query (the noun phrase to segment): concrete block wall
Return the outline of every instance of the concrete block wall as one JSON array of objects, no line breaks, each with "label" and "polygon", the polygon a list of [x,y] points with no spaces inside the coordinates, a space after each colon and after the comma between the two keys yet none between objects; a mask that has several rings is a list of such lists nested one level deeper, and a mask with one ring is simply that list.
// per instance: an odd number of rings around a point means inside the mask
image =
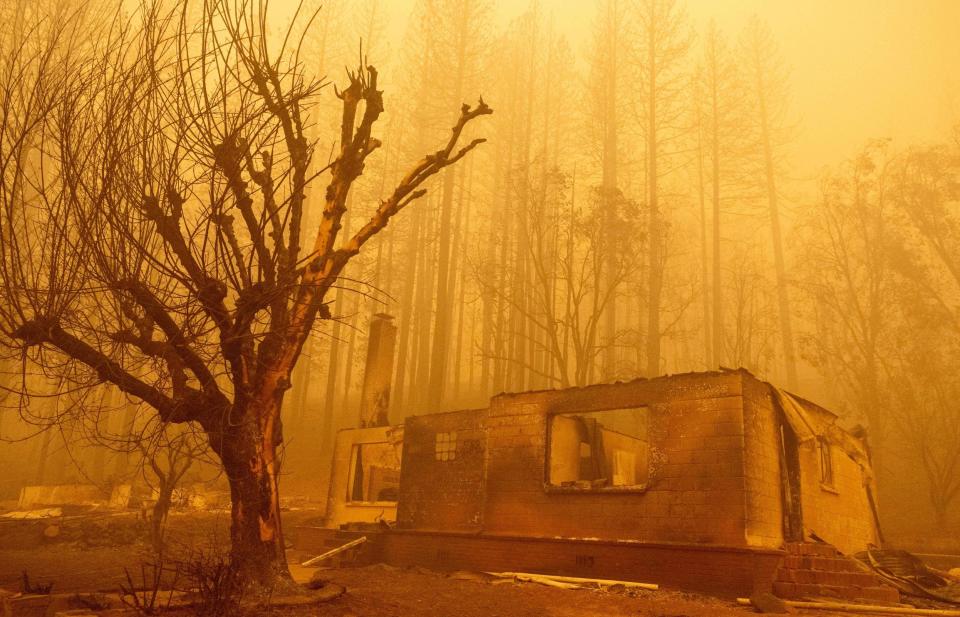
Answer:
[{"label": "concrete block wall", "polygon": [[[865,487],[865,476],[859,465],[836,446],[831,447],[835,481],[832,487],[821,485],[820,456],[816,440],[799,443],[800,488],[803,526],[806,531],[815,533],[847,554],[863,550],[869,542],[877,542],[876,530]],[[783,505],[780,481],[779,426],[781,419],[769,385],[749,376],[744,376],[744,400],[746,476],[747,481],[746,524],[748,543],[755,546],[777,547],[783,543]],[[834,415],[811,403],[803,402],[806,411],[819,424],[834,421]]]},{"label": "concrete block wall", "polygon": [[752,546],[779,548],[783,543],[783,499],[781,483],[780,438],[780,422],[769,385],[745,375],[743,389],[745,434],[744,447],[746,490],[746,542]]},{"label": "concrete block wall", "polygon": [[374,558],[399,566],[424,566],[436,570],[507,571],[541,572],[574,576],[656,583],[669,588],[701,591],[727,597],[748,596],[757,591],[769,591],[783,554],[780,550],[661,544],[657,545],[613,542],[600,540],[563,540],[510,536],[419,532],[401,530],[382,535],[375,541],[378,551]]},{"label": "concrete block wall", "polygon": [[865,488],[866,477],[859,465],[839,448],[832,445],[832,453],[834,482],[832,487],[823,486],[820,481],[820,454],[814,439],[800,445],[801,483],[801,493],[804,527],[835,546],[845,554],[851,554],[864,550],[869,543],[879,544],[873,517]]},{"label": "concrete block wall", "polygon": [[[482,529],[483,515],[487,410],[483,409],[408,417],[404,426],[404,444],[397,515],[398,528],[405,529],[452,531],[470,531]],[[438,460],[436,452],[436,434],[456,432],[456,448],[454,456],[449,460]]]},{"label": "concrete block wall", "polygon": [[[487,472],[483,530],[492,533],[669,542],[704,543],[745,546],[745,490],[741,372],[678,376],[565,390],[503,395],[493,398],[487,419]],[[549,414],[594,411],[645,406],[650,409],[649,436],[651,452],[651,475],[646,491],[626,492],[602,491],[556,492],[545,489],[545,471],[547,464],[547,421]]]}]

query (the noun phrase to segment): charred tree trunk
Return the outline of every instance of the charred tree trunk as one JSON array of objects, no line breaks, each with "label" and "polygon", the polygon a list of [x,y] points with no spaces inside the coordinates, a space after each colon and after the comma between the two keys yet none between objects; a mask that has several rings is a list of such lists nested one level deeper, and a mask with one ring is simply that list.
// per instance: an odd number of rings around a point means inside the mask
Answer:
[{"label": "charred tree trunk", "polygon": [[[76,165],[68,185],[89,179],[103,184],[104,194],[121,194],[138,203],[105,214],[101,202],[78,199],[29,219],[30,226],[61,217],[57,226],[39,227],[38,237],[54,236],[45,245],[70,246],[47,253],[16,249],[13,253],[40,259],[58,273],[82,269],[80,277],[33,279],[24,263],[3,262],[5,302],[16,307],[0,315],[3,343],[57,357],[45,367],[60,375],[63,392],[109,383],[139,406],[127,405],[127,433],[135,441],[139,408],[153,408],[160,423],[201,425],[229,480],[231,495],[231,569],[236,585],[258,594],[293,586],[284,555],[279,490],[282,403],[305,343],[317,321],[333,319],[327,300],[351,259],[405,207],[427,193],[422,184],[485,141],[480,137],[458,146],[464,128],[473,119],[493,112],[482,100],[474,107],[466,104],[445,145],[419,159],[353,235],[341,235],[351,187],[363,171],[367,157],[383,145],[371,132],[384,107],[373,66],[348,72],[350,86],[335,93],[344,102],[338,155],[330,164],[324,207],[312,247],[305,255],[302,219],[312,146],[304,134],[303,105],[322,85],[301,74],[297,61],[288,66],[267,56],[267,36],[262,6],[250,13],[240,0],[213,0],[205,5],[209,28],[199,28],[202,45],[194,45],[194,27],[176,29],[189,21],[187,12],[163,19],[145,11],[143,36],[108,40],[118,53],[77,63],[80,73],[103,70],[107,77],[66,93],[72,102],[52,126],[98,126],[95,134],[77,141],[77,152],[54,130],[59,168]],[[174,137],[213,165],[202,170],[203,181],[227,187],[224,207],[184,218],[185,206],[199,187],[175,173],[154,184],[154,171],[181,168],[182,159],[149,141],[182,120],[185,113],[203,129]],[[155,77],[170,74],[186,83],[203,83],[204,93],[255,92],[262,104],[235,104],[229,94],[200,108],[176,105],[200,91],[184,91],[171,98]],[[133,84],[143,87],[142,105],[127,106],[122,113],[103,103],[103,92],[125,92]],[[205,48],[214,29],[223,58],[238,59],[239,68],[219,71],[221,54],[193,56],[195,48]],[[239,118],[226,137],[220,130],[220,102]],[[116,141],[141,143],[150,155],[129,151],[113,159]],[[85,169],[88,152],[110,152],[109,161]],[[58,175],[35,184],[59,192],[68,184]],[[241,245],[230,210],[235,205],[246,231]],[[88,319],[63,321],[60,316],[81,311],[93,313]],[[154,267],[132,271],[129,264],[148,262]],[[29,395],[27,366],[24,361],[23,390]],[[211,75],[223,80],[207,90]],[[38,206],[64,200],[36,199]],[[164,44],[156,45],[155,33],[163,33]],[[149,365],[149,381],[140,378]]]},{"label": "charred tree trunk", "polygon": [[[253,408],[242,414],[237,426],[221,440],[213,436],[210,441],[220,456],[230,485],[231,499],[231,565],[241,581],[248,585],[272,589],[280,582],[291,581],[286,559],[281,524],[278,486],[280,465],[277,455],[281,432],[279,421],[279,395],[266,405],[277,405],[277,411],[267,410],[252,414]],[[262,426],[257,418],[272,418],[275,426]]]}]

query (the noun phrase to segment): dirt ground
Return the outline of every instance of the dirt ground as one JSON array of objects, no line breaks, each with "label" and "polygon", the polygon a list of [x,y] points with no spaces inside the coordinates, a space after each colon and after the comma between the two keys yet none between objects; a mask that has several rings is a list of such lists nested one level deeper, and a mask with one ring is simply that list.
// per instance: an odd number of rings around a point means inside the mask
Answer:
[{"label": "dirt ground", "polygon": [[[493,583],[471,579],[469,575],[449,575],[421,569],[400,569],[382,565],[324,570],[319,573],[329,583],[346,587],[346,594],[319,607],[276,609],[271,614],[280,617],[448,617],[621,617],[730,617],[754,614],[752,609],[735,606],[730,600],[673,591],[604,592],[593,590],[564,590],[531,583]],[[143,539],[136,515],[64,523],[61,535],[54,541],[42,540],[42,530],[48,523],[39,521],[0,525],[0,589],[19,591],[22,573],[28,572],[33,583],[54,583],[54,593],[115,592],[126,582],[125,568],[137,583],[141,578],[141,564],[152,562],[151,552]],[[223,542],[226,521],[219,515],[202,516],[190,515],[171,519],[172,542],[182,545],[208,544],[211,538]],[[299,582],[306,582],[316,570],[292,565],[292,573]],[[830,612],[810,611],[796,614],[826,617]],[[302,555],[291,550],[291,564],[296,564]],[[289,517],[296,520],[310,516],[306,513]],[[182,610],[171,617],[187,617]]]},{"label": "dirt ground", "polygon": [[468,580],[459,580],[437,573],[403,570],[399,572],[372,565],[372,567],[330,571],[327,575],[331,582],[345,586],[348,591],[344,596],[320,607],[318,614],[323,616],[392,617],[438,616],[447,615],[461,617],[594,617],[634,616],[707,617],[741,616],[750,612],[724,601],[702,596],[672,592],[641,592],[636,596],[598,591],[557,589],[535,584],[492,584]]},{"label": "dirt ground", "polygon": [[[277,609],[268,614],[278,617],[546,617],[740,617],[754,613],[751,609],[735,606],[730,601],[707,596],[670,591],[620,593],[589,590],[564,590],[528,583],[491,584],[419,569],[397,569],[387,566],[375,565],[366,567],[323,570],[321,576],[330,583],[344,586],[347,592],[339,598],[312,608]],[[16,591],[23,570],[33,573],[32,580],[54,582],[56,591],[115,591],[124,578],[123,567],[135,568],[139,558],[136,551],[112,549],[79,549],[46,547],[35,550],[0,550],[0,587]],[[294,567],[294,576],[303,582],[309,578],[314,570]],[[795,614],[825,617],[834,613],[823,611],[804,611]],[[175,617],[188,614],[181,611]]]}]

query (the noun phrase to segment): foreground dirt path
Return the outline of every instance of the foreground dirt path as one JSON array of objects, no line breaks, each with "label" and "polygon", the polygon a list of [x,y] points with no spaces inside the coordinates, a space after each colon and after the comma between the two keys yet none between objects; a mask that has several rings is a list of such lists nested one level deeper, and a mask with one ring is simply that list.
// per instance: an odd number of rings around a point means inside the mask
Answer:
[{"label": "foreground dirt path", "polygon": [[[332,583],[346,586],[346,595],[318,607],[276,610],[265,613],[276,617],[644,617],[742,617],[755,614],[751,609],[736,606],[729,600],[672,591],[622,593],[557,589],[534,584],[491,584],[419,569],[413,570],[376,565],[367,567],[321,570],[320,576]],[[115,590],[123,577],[123,568],[139,568],[140,555],[136,547],[88,549],[43,547],[31,550],[0,550],[0,587],[18,590],[21,571],[27,570],[35,581],[55,582],[55,592]],[[315,570],[293,566],[295,579],[307,581]],[[838,614],[824,611],[797,611],[796,615],[825,617]],[[176,613],[170,617],[186,617],[187,613]]]},{"label": "foreground dirt path", "polygon": [[732,605],[727,601],[701,596],[664,591],[639,593],[636,597],[599,591],[557,589],[535,584],[492,584],[468,580],[460,580],[437,573],[423,571],[395,570],[373,566],[369,567],[324,571],[323,576],[334,583],[346,586],[347,592],[344,596],[320,608],[317,614],[325,616],[388,617],[448,616],[467,617],[599,617],[639,616],[662,617],[742,617],[753,612]]}]

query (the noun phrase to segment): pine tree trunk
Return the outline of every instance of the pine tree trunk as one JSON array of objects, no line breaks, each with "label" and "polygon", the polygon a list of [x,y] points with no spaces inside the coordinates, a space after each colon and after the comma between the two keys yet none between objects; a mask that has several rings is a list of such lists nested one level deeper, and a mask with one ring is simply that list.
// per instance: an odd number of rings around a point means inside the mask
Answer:
[{"label": "pine tree trunk", "polygon": [[722,287],[721,250],[720,244],[721,238],[720,227],[721,223],[720,198],[719,141],[717,119],[716,87],[714,85],[713,100],[713,129],[711,146],[712,168],[712,198],[713,270],[712,274],[713,284],[713,365],[714,369],[725,363],[724,350],[724,335],[723,318]]},{"label": "pine tree trunk", "polygon": [[440,213],[437,264],[436,303],[434,333],[430,357],[427,391],[427,404],[432,409],[439,409],[444,399],[447,373],[447,360],[449,352],[449,339],[452,311],[449,281],[451,277],[450,263],[455,169],[446,169],[443,180]]},{"label": "pine tree trunk", "polygon": [[[400,311],[400,317],[398,330],[397,361],[393,386],[392,399],[395,409],[403,410],[408,409],[408,401],[410,397],[406,385],[408,367],[413,365],[415,357],[412,351],[412,322],[414,318],[414,289],[419,282],[415,266],[403,271],[402,289],[399,301]],[[408,256],[415,255],[421,238],[421,209],[415,209],[408,232],[406,252]],[[410,263],[415,264],[416,260],[409,256]]]},{"label": "pine tree trunk", "polygon": [[710,302],[711,292],[709,278],[709,267],[706,212],[705,183],[703,165],[703,140],[700,120],[698,118],[698,144],[697,149],[698,157],[698,179],[700,214],[701,261],[701,282],[703,299],[702,304],[703,317],[704,353],[704,366],[711,370],[715,365],[712,352],[711,306]]},{"label": "pine tree trunk", "polygon": [[655,377],[660,374],[661,347],[660,314],[661,296],[663,281],[662,239],[659,206],[658,182],[657,87],[656,20],[651,16],[648,28],[648,81],[647,154],[649,225],[648,229],[649,255],[648,259],[649,277],[647,328],[646,336],[647,366],[647,377]]},{"label": "pine tree trunk", "polygon": [[[427,401],[430,408],[439,409],[444,401],[446,381],[448,377],[448,361],[452,315],[452,281],[457,272],[450,267],[453,206],[453,195],[456,169],[446,169],[443,177],[438,246],[438,269],[434,334],[429,367]],[[457,62],[455,76],[454,103],[461,101],[467,59],[467,49],[470,11],[462,10],[455,35],[457,42]]]},{"label": "pine tree trunk", "polygon": [[796,389],[798,384],[796,356],[788,292],[789,282],[787,278],[779,213],[775,169],[764,93],[762,83],[760,89],[761,115],[761,123],[764,157],[765,176],[777,283],[777,294],[784,358],[787,375],[787,384],[789,388]]},{"label": "pine tree trunk", "polygon": [[[408,408],[415,408],[427,404],[431,350],[430,345],[433,302],[436,279],[436,264],[429,253],[423,250],[418,250],[418,278],[416,319],[414,323],[415,341],[412,372],[409,387]],[[433,238],[437,232],[433,215],[424,220],[423,234],[425,238]]]},{"label": "pine tree trunk", "polygon": [[607,44],[608,54],[604,85],[604,129],[602,151],[602,199],[604,211],[605,242],[602,244],[604,253],[602,267],[605,272],[605,288],[611,291],[610,299],[604,308],[603,323],[604,332],[603,336],[602,377],[604,381],[612,381],[616,376],[617,294],[617,254],[620,248],[615,240],[616,212],[618,193],[618,153],[617,96],[617,31],[619,25],[615,5],[611,4],[608,8],[606,36],[610,38]]},{"label": "pine tree trunk", "polygon": [[[452,347],[453,351],[454,363],[452,374],[452,390],[451,395],[454,401],[458,400],[463,385],[462,380],[462,364],[464,352],[464,336],[465,332],[464,319],[466,298],[465,294],[467,269],[460,264],[461,251],[455,251],[451,256],[452,261],[449,296],[457,298],[456,302],[457,312],[455,343]],[[454,243],[455,248],[461,246],[463,236],[469,234],[470,222],[470,206],[469,201],[465,199],[466,187],[469,181],[472,186],[472,161],[468,165],[469,177],[462,177],[458,199],[458,220]],[[472,342],[472,338],[467,339]]]}]

